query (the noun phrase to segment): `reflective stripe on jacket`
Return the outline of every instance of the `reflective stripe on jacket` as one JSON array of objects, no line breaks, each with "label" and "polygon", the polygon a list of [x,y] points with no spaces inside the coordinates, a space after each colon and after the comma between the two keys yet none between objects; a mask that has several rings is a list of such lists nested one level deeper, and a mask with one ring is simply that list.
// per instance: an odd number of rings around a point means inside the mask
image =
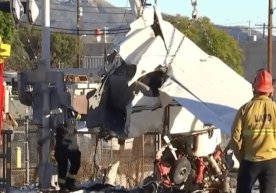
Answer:
[{"label": "reflective stripe on jacket", "polygon": [[259,161],[268,160],[276,158],[276,103],[272,101],[269,97],[265,95],[256,96],[249,102],[243,105],[238,111],[232,126],[232,145],[236,156],[240,159],[244,159],[250,161]]}]

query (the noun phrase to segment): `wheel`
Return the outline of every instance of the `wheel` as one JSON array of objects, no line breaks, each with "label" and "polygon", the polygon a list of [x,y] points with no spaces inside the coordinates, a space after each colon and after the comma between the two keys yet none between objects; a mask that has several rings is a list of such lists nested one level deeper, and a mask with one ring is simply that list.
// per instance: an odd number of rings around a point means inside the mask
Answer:
[{"label": "wheel", "polygon": [[174,184],[179,185],[185,182],[188,178],[191,172],[191,164],[189,160],[185,157],[179,158],[181,159],[176,160],[170,172],[170,176],[173,181]]}]

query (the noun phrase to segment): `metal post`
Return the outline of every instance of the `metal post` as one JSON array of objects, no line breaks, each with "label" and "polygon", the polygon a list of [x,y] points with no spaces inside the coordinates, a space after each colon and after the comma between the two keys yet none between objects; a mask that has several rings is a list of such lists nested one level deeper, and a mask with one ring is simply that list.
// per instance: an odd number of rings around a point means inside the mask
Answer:
[{"label": "metal post", "polygon": [[272,0],[269,0],[268,18],[268,65],[267,69],[268,67],[268,73],[269,71],[272,75],[272,19],[273,11],[272,4]]},{"label": "metal post", "polygon": [[[46,137],[50,135],[50,121],[48,116],[43,115],[42,120],[42,126],[43,124],[42,131],[42,139],[45,139],[42,144],[42,152],[40,163],[39,183],[42,190],[42,191],[46,190],[50,188],[50,176],[51,171],[49,171],[50,165],[48,158],[49,158],[50,140],[50,139]],[[49,89],[47,84],[45,83],[42,84],[43,100],[43,108],[44,112],[49,112],[50,110],[50,105]]]},{"label": "metal post", "polygon": [[21,151],[22,153],[21,148],[22,147],[18,146],[15,148],[16,156],[16,168],[21,168],[22,167],[21,164]]},{"label": "metal post", "polygon": [[41,53],[42,66],[43,66],[47,69],[51,68],[50,67],[50,0],[44,0],[43,3],[42,18],[43,16],[42,23],[43,21],[42,32],[42,55]]},{"label": "metal post", "polygon": [[7,166],[6,165],[7,172],[6,170],[6,175],[7,183],[6,181],[7,186],[7,190],[10,186],[11,188],[11,136],[13,132],[14,131],[9,130],[8,132],[7,130],[6,140],[7,144],[6,155],[7,156],[6,160]]},{"label": "metal post", "polygon": [[154,138],[155,136],[155,155],[161,148],[161,142],[162,138],[161,134],[155,134]]},{"label": "metal post", "polygon": [[25,178],[26,182],[25,180],[26,185],[28,185],[30,181],[29,180],[29,171],[30,167],[29,160],[29,146],[28,142],[29,136],[28,137],[29,133],[29,119],[27,115],[25,123],[25,139],[24,143],[25,147],[25,173],[26,171],[25,176]]},{"label": "metal post", "polygon": [[252,34],[251,27],[251,23],[249,19],[249,28],[248,35],[250,38]]},{"label": "metal post", "polygon": [[141,170],[142,174],[142,181],[145,177],[144,172],[144,166],[145,152],[145,145],[144,147],[145,141],[145,136],[143,133],[142,138],[142,167],[141,165],[142,169],[142,172]]},{"label": "metal post", "polygon": [[[39,177],[39,185],[41,189],[49,189],[50,185],[50,180],[48,175],[46,174],[49,174],[49,164],[48,159],[50,144],[50,140],[46,137],[50,135],[50,122],[49,117],[44,116],[43,114],[42,121],[42,125],[41,138],[43,139],[47,138],[46,139],[42,144],[42,148],[40,164]],[[42,20],[43,24],[42,33],[42,60],[40,65],[38,66],[39,70],[43,71],[49,71],[50,69],[50,0],[44,0],[43,3],[43,9]],[[50,110],[50,100],[48,84],[46,80],[45,79],[42,83],[43,99],[42,104],[43,112],[49,112]]]},{"label": "metal post", "polygon": [[263,40],[265,37],[265,30],[266,26],[264,22],[263,24]]},{"label": "metal post", "polygon": [[80,37],[79,30],[80,14],[80,9],[79,0],[77,0],[77,66],[74,67],[79,68],[80,66]]},{"label": "metal post", "polygon": [[107,41],[107,29],[109,28],[105,26],[104,29],[104,42],[106,45]]}]

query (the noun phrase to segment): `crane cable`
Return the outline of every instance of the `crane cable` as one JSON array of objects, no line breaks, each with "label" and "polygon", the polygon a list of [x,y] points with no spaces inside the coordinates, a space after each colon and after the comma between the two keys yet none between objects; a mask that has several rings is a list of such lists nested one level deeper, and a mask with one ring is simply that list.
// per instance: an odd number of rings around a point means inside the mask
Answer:
[{"label": "crane cable", "polygon": [[166,63],[168,57],[171,55],[171,58],[170,59],[167,65],[167,69],[170,68],[171,68],[171,66],[182,45],[184,41],[185,38],[189,32],[192,25],[197,18],[197,0],[191,0],[191,5],[193,6],[192,15],[191,19],[190,19],[186,29],[185,31],[185,35],[183,35],[183,36],[175,51],[172,55],[170,54],[174,40],[175,33],[176,31],[174,27],[169,44],[167,49],[167,53],[165,58],[164,63]]},{"label": "crane cable", "polygon": [[192,19],[198,21],[199,24],[203,31],[203,33],[208,45],[211,50],[211,52],[215,55],[216,55],[216,51],[213,46],[213,44],[211,40],[203,23],[203,19],[201,16],[200,18],[198,17],[197,4],[197,0],[191,0],[191,5],[193,6],[192,15]]}]

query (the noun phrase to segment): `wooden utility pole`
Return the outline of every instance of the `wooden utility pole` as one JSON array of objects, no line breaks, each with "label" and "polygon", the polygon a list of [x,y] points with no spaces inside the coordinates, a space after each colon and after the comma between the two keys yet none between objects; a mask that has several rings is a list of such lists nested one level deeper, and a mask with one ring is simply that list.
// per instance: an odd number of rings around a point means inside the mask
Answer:
[{"label": "wooden utility pole", "polygon": [[269,0],[268,18],[268,65],[267,69],[272,75],[272,19],[273,11],[272,4],[272,0]]}]

